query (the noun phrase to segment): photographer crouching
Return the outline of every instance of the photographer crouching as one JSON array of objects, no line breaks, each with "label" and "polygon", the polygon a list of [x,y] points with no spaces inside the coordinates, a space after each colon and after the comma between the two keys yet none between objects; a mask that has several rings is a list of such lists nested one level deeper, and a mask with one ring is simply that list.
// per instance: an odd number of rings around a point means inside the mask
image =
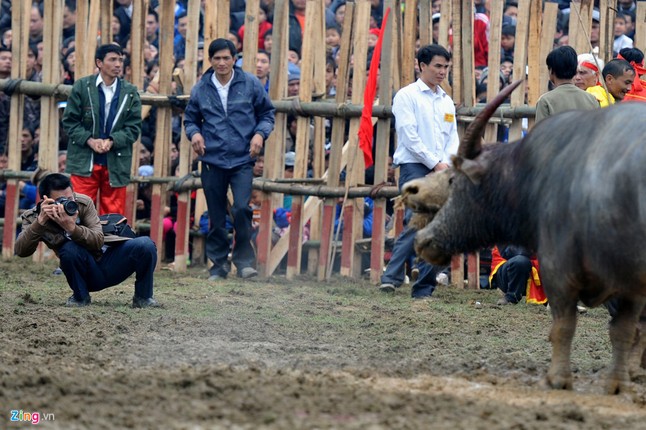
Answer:
[{"label": "photographer crouching", "polygon": [[18,256],[25,257],[33,255],[40,240],[56,253],[60,260],[60,266],[73,293],[67,301],[66,305],[75,307],[86,306],[91,303],[90,293],[120,284],[132,274],[136,272],[135,291],[132,303],[133,308],[160,307],[153,297],[153,274],[157,260],[156,247],[149,237],[126,238],[109,235],[104,237],[101,224],[93,201],[86,195],[73,193],[70,179],[61,173],[51,173],[43,178],[38,186],[41,200],[36,207],[25,212],[22,216],[22,230],[15,243],[15,251]]}]

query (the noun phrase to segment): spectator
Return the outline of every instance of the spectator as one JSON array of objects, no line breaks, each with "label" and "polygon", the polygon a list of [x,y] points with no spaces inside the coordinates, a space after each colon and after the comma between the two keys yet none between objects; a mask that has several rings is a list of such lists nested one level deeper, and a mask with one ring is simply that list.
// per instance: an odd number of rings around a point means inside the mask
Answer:
[{"label": "spectator", "polygon": [[99,46],[95,55],[95,64],[100,73],[77,79],[69,96],[63,118],[63,125],[69,136],[67,172],[71,174],[72,183],[76,191],[96,200],[99,194],[99,210],[101,214],[125,212],[126,186],[129,183],[133,144],[139,136],[141,127],[141,104],[137,88],[119,77],[122,73],[123,57],[121,48],[113,44]]},{"label": "spectator", "polygon": [[75,36],[76,18],[76,0],[65,0],[63,12],[63,40]]},{"label": "spectator", "polygon": [[119,42],[122,48],[126,46],[127,42],[130,38],[133,11],[134,7],[132,0],[115,0],[120,6],[114,10],[114,14],[119,21],[119,33],[113,35]]},{"label": "spectator", "polygon": [[62,150],[58,152],[58,173],[64,173],[66,168],[67,156],[67,152],[66,150]]},{"label": "spectator", "polygon": [[289,49],[299,52],[301,51],[303,34],[305,27],[305,12],[307,0],[290,0],[289,7]]},{"label": "spectator", "polygon": [[1,36],[0,43],[1,47],[9,49],[11,49],[12,37],[12,31],[10,27],[8,27],[1,30],[0,29]]},{"label": "spectator", "polygon": [[[262,3],[260,5],[258,20],[259,24],[258,25],[258,50],[265,50],[265,36],[266,32],[272,29],[272,24],[268,20],[268,6]],[[241,43],[244,43],[244,37],[245,27],[243,24],[238,31],[238,35]]]},{"label": "spectator", "polygon": [[43,17],[43,3],[38,4],[34,3],[32,6],[30,14],[29,33],[29,43],[34,45],[41,41],[43,37],[43,28],[44,24]]},{"label": "spectator", "polygon": [[504,305],[517,304],[525,295],[527,303],[542,304],[547,303],[547,298],[544,291],[540,277],[538,260],[522,247],[508,246],[502,248],[494,247],[492,251],[492,256],[491,273],[489,277],[490,285],[494,288],[500,289],[505,295],[497,301],[497,305]]},{"label": "spectator", "polygon": [[573,83],[573,78],[576,73],[578,60],[576,52],[572,47],[566,46],[555,48],[550,52],[546,59],[546,64],[548,69],[550,81],[555,88],[540,97],[536,105],[536,123],[548,117],[563,112],[571,110],[591,110],[599,108],[599,104],[594,96],[576,87]]},{"label": "spectator", "polygon": [[342,31],[338,26],[334,25],[326,27],[326,36],[325,40],[327,47],[330,51],[333,56],[340,47],[341,35]]},{"label": "spectator", "polygon": [[256,76],[260,81],[268,94],[269,91],[270,55],[266,51],[260,50],[256,55]]},{"label": "spectator", "polygon": [[646,102],[646,82],[641,78],[646,75],[646,68],[644,68],[644,55],[642,51],[637,48],[623,48],[618,56],[619,59],[623,59],[629,62],[635,71],[636,75],[631,89],[624,98],[624,101],[633,101]]},{"label": "spectator", "polygon": [[71,85],[74,83],[75,71],[75,58],[76,56],[74,47],[66,51],[66,53],[62,60],[63,69],[64,73],[63,80],[63,84],[67,85]]},{"label": "spectator", "polygon": [[228,260],[229,244],[225,227],[227,192],[230,185],[233,196],[234,244],[232,252],[232,260],[238,270],[238,277],[249,278],[258,275],[253,267],[255,258],[251,242],[251,220],[252,212],[249,206],[253,178],[252,167],[274,125],[274,109],[265,90],[256,77],[234,66],[237,52],[233,43],[225,39],[215,39],[209,46],[209,59],[212,66],[193,88],[185,113],[185,131],[202,163],[202,182],[208,208],[211,225],[207,240],[207,256],[214,264],[210,271],[209,280],[216,281],[226,278],[230,270],[230,264]]},{"label": "spectator", "polygon": [[269,30],[265,33],[264,38],[264,50],[270,54],[271,54],[273,42],[273,31]]},{"label": "spectator", "polygon": [[601,72],[604,66],[604,61],[591,54],[586,53],[578,55],[578,61],[577,72],[572,82],[579,88],[586,91],[589,88],[597,85],[601,85],[600,80],[602,79]]},{"label": "spectator", "polygon": [[624,48],[633,48],[633,40],[625,35],[626,29],[626,19],[624,13],[617,13],[614,20],[614,33],[613,52],[615,56]]},{"label": "spectator", "polygon": [[287,97],[296,97],[299,95],[300,87],[300,82],[301,76],[299,67],[294,66],[293,68],[289,68],[288,79],[288,90]]},{"label": "spectator", "polygon": [[515,26],[511,25],[505,25],[502,27],[501,40],[501,58],[514,58],[515,38],[515,34],[516,30]]},{"label": "spectator", "polygon": [[145,25],[145,39],[152,45],[159,49],[159,21],[158,14],[154,11],[150,10],[147,15]]},{"label": "spectator", "polygon": [[37,153],[34,147],[34,130],[28,127],[23,127],[20,138],[21,152],[21,171],[32,171],[36,169],[37,165],[36,157]]},{"label": "spectator", "polygon": [[631,89],[635,76],[635,71],[631,65],[625,60],[614,59],[607,63],[603,69],[602,74],[607,90],[601,86],[588,87],[586,91],[594,95],[599,102],[601,107],[606,107],[613,104],[617,101],[622,101],[625,96]]}]

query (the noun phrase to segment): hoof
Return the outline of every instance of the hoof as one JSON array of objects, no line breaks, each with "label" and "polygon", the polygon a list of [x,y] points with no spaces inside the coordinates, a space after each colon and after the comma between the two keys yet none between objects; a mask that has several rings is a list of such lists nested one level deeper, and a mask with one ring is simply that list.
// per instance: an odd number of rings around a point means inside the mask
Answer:
[{"label": "hoof", "polygon": [[570,376],[557,376],[548,374],[546,380],[548,386],[553,389],[568,390],[572,390],[573,386],[572,377]]}]

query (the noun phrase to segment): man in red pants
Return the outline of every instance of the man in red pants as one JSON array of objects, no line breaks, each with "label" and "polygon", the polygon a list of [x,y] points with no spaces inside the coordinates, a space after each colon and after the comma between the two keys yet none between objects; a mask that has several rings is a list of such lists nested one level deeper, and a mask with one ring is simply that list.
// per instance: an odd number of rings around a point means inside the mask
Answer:
[{"label": "man in red pants", "polygon": [[139,136],[141,127],[141,103],[136,87],[122,79],[123,57],[121,49],[118,45],[108,44],[99,47],[96,52],[95,63],[99,70],[98,74],[84,77],[76,81],[68,99],[63,118],[63,125],[69,137],[66,172],[70,173],[73,187],[76,192],[87,195],[97,203],[99,214],[125,213],[126,186],[129,182],[133,145]]}]

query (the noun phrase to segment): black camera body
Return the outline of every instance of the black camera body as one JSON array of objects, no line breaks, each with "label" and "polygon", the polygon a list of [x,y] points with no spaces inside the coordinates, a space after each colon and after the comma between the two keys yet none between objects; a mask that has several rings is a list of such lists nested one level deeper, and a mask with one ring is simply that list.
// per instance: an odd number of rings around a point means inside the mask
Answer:
[{"label": "black camera body", "polygon": [[[78,212],[78,205],[75,201],[63,196],[61,196],[55,200],[53,204],[59,204],[63,206],[63,208],[67,215],[72,216]],[[38,202],[36,209],[36,213],[40,213],[41,207],[42,202]]]}]

